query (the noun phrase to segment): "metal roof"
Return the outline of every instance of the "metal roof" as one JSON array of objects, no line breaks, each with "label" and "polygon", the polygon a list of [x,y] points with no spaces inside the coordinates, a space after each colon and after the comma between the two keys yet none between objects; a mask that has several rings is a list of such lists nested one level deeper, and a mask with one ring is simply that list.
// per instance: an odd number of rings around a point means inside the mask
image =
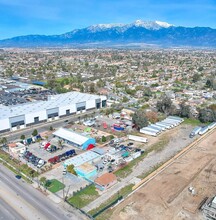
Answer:
[{"label": "metal roof", "polygon": [[64,165],[65,166],[71,165],[72,164],[76,167],[81,165],[87,162],[89,162],[101,156],[99,154],[94,152],[90,150],[88,151],[87,151],[83,153],[73,157],[69,159],[65,160]]},{"label": "metal roof", "polygon": [[66,140],[79,145],[81,146],[83,144],[88,140],[89,140],[89,138],[85,136],[69,130],[64,128],[61,128],[59,129],[52,134]]},{"label": "metal roof", "polygon": [[43,111],[47,109],[50,109],[62,106],[68,106],[73,105],[77,103],[100,98],[105,98],[105,96],[101,96],[83,93],[77,92],[70,92],[62,94],[49,96],[49,100],[47,101],[37,101],[29,103],[21,104],[22,105],[8,106],[1,106],[0,109],[0,119],[3,119],[31,113],[41,111]]}]

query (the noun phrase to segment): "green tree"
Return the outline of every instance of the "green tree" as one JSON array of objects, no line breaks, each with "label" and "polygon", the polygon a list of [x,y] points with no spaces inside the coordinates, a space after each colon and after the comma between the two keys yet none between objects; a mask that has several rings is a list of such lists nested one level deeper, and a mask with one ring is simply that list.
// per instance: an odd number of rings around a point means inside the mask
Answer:
[{"label": "green tree", "polygon": [[137,111],[133,114],[132,119],[133,123],[135,124],[138,129],[140,129],[148,125],[148,121],[146,117],[145,112],[143,110],[139,110]]},{"label": "green tree", "polygon": [[38,133],[37,129],[34,129],[33,133],[32,131],[32,136],[37,136],[38,134]]},{"label": "green tree", "polygon": [[63,147],[63,142],[64,144],[63,140],[58,140],[58,147],[62,149]]},{"label": "green tree", "polygon": [[103,143],[107,141],[106,137],[104,136],[102,136],[101,140]]},{"label": "green tree", "polygon": [[216,120],[216,114],[213,110],[208,108],[209,109],[199,109],[199,113],[198,117],[200,121],[204,123],[208,122],[212,122]]},{"label": "green tree", "polygon": [[40,184],[44,186],[47,180],[46,177],[41,177],[39,181],[40,181]]},{"label": "green tree", "polygon": [[25,135],[23,133],[20,137],[21,140],[25,140]]},{"label": "green tree", "polygon": [[76,175],[76,173],[74,169],[74,165],[72,164],[70,165],[68,165],[67,168],[67,172],[71,173],[72,174]]},{"label": "green tree", "polygon": [[172,112],[173,108],[174,108],[171,100],[168,96],[164,95],[163,95],[157,103],[156,106],[159,112],[165,113],[166,114],[170,114]]},{"label": "green tree", "polygon": [[181,103],[180,106],[179,116],[182,117],[190,118],[191,117],[190,106],[189,105],[185,105],[185,103]]}]

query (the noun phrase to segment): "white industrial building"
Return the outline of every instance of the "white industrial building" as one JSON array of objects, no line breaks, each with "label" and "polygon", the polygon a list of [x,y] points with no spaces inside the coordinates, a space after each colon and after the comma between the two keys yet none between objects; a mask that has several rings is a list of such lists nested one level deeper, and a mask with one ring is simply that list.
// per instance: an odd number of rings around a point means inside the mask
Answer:
[{"label": "white industrial building", "polygon": [[40,123],[58,119],[62,117],[71,115],[95,109],[98,109],[106,106],[106,96],[102,96],[83,93],[77,92],[71,92],[62,94],[49,96],[48,101],[37,101],[20,105],[10,106],[0,106],[0,133],[6,132],[8,131],[12,131]]}]

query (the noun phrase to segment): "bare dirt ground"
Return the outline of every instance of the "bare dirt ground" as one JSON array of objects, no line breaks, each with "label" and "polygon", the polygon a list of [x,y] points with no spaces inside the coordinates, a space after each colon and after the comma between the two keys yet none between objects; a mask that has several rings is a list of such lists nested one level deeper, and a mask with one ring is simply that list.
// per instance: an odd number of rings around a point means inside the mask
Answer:
[{"label": "bare dirt ground", "polygon": [[[216,193],[216,129],[212,134],[198,144],[183,156],[175,161],[175,162],[152,180],[137,191],[116,207],[110,219],[117,220],[144,220],[199,220],[203,219],[201,212],[198,209],[200,203],[206,196],[211,197]],[[191,194],[188,189],[191,185],[195,190],[195,195]]]}]

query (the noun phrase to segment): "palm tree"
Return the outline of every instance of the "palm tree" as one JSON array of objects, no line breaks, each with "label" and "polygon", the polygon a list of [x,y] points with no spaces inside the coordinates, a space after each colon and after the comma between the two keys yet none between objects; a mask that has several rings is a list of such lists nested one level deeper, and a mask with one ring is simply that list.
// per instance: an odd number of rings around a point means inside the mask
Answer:
[{"label": "palm tree", "polygon": [[63,147],[63,140],[58,140],[58,147],[62,149]]}]

